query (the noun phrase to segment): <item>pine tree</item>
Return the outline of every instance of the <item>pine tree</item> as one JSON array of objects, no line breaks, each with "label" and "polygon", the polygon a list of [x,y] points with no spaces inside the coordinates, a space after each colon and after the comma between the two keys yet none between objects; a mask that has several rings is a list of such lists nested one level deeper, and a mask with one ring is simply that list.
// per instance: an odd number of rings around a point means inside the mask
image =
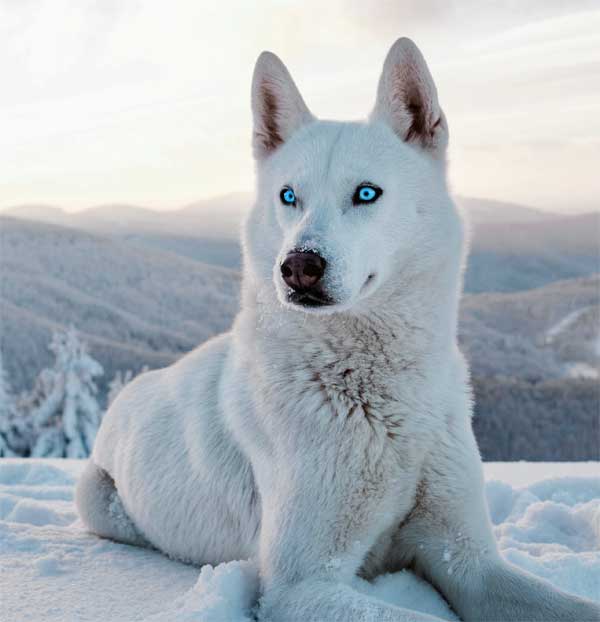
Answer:
[{"label": "pine tree", "polygon": [[91,451],[96,433],[100,424],[101,410],[95,396],[97,392],[95,378],[103,373],[102,366],[88,354],[86,346],[80,339],[76,331],[72,328],[66,331],[55,332],[49,347],[56,357],[53,368],[43,370],[39,376],[29,401],[29,405],[36,438],[31,455],[37,457],[47,456],[77,458],[87,457]]},{"label": "pine tree", "polygon": [[17,415],[16,402],[12,393],[4,370],[2,353],[0,351],[0,457],[10,457],[18,455],[15,445],[15,437],[17,433]]}]

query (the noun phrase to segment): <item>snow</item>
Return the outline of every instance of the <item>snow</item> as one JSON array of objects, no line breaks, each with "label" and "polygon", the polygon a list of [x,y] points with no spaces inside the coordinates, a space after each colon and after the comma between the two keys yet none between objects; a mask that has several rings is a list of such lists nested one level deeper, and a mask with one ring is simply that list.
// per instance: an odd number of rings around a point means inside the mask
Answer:
[{"label": "snow", "polygon": [[573,311],[568,314],[546,331],[546,343],[549,344],[553,342],[556,338],[579,319],[584,313],[593,308],[591,305]]},{"label": "snow", "polygon": [[[245,622],[252,620],[258,594],[258,576],[252,561],[237,561],[201,569],[175,562],[158,553],[100,539],[86,533],[78,519],[73,503],[73,485],[84,464],[79,460],[0,459],[0,564],[2,568],[2,593],[0,615],[3,622],[76,620],[81,621],[208,622]],[[502,553],[509,561],[573,593],[600,601],[600,463],[515,463],[486,463],[487,492],[494,529]],[[436,591],[408,570],[380,577],[372,583],[356,578],[354,588],[378,598],[448,620],[457,619]],[[452,551],[450,544],[442,556],[452,573]]]},{"label": "snow", "polygon": [[565,373],[568,378],[578,378],[597,379],[600,375],[597,369],[588,364],[584,362],[576,362],[574,363],[569,363],[565,365]]}]

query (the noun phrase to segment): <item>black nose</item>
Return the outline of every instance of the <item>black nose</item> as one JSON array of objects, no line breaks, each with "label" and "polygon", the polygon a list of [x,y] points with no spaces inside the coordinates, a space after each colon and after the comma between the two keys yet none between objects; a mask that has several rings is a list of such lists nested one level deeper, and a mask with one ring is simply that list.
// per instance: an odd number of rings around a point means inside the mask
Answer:
[{"label": "black nose", "polygon": [[281,265],[281,272],[284,282],[295,291],[304,291],[308,290],[318,283],[325,271],[326,261],[321,256],[314,252],[310,251],[304,252],[293,252],[289,253],[284,261]]}]

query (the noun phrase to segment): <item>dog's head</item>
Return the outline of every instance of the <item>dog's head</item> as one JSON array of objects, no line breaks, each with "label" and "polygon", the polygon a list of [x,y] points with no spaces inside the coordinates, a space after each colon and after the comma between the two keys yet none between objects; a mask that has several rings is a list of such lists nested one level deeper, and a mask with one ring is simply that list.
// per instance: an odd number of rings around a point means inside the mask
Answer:
[{"label": "dog's head", "polygon": [[285,307],[317,313],[366,309],[375,292],[391,285],[393,275],[417,260],[421,270],[444,261],[445,249],[460,255],[460,225],[446,191],[445,156],[448,134],[446,120],[438,102],[436,89],[422,54],[410,40],[400,39],[393,45],[385,61],[374,108],[367,122],[343,123],[317,120],[309,111],[284,64],[274,55],[265,51],[257,61],[252,84],[252,106],[254,118],[253,146],[257,167],[257,201],[244,229],[248,271],[253,272],[255,287],[268,287]]}]

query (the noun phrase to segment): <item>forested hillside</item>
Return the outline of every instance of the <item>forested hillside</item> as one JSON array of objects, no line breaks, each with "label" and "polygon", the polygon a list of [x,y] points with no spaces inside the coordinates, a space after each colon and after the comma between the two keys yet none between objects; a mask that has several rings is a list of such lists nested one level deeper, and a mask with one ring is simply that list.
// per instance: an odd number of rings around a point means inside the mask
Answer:
[{"label": "forested hillside", "polygon": [[107,389],[106,383],[119,370],[138,370],[145,365],[156,367],[167,365],[180,355],[211,336],[228,328],[237,309],[240,276],[235,272],[189,260],[176,255],[73,229],[0,217],[1,327],[0,341],[6,370],[14,390],[19,391],[31,386],[38,372],[52,362],[48,347],[54,330],[75,326],[106,372],[100,384],[103,392]]},{"label": "forested hillside", "polygon": [[516,378],[474,378],[475,406],[474,427],[482,455],[487,461],[514,460],[544,461],[550,458],[568,461],[600,459],[600,420],[599,416],[600,386],[597,379],[564,379],[533,383]]},{"label": "forested hillside", "polygon": [[[234,236],[218,228],[200,227],[203,218],[193,205],[188,209],[199,228],[188,235],[158,231],[156,223],[148,224],[147,210],[126,208],[127,222],[116,231],[111,219],[123,206],[107,206],[87,214],[87,228],[73,228],[75,217],[41,207],[29,213],[30,218],[41,213],[65,220],[64,226],[6,217],[0,218],[0,270],[1,274],[0,343],[7,385],[15,396],[32,391],[42,371],[55,365],[49,346],[55,333],[64,334],[71,326],[77,329],[83,343],[104,371],[94,381],[99,389],[95,399],[104,408],[110,391],[144,367],[163,367],[211,336],[228,329],[238,309],[239,273],[221,266],[238,266],[239,248]],[[544,287],[500,293],[495,291],[508,273],[512,284],[532,273],[522,253],[527,240],[510,236],[510,230],[494,210],[497,204],[470,206],[476,233],[468,270],[482,273],[491,291],[465,295],[461,304],[460,343],[470,361],[476,398],[475,427],[485,459],[590,459],[598,457],[596,422],[600,403],[597,380],[600,376],[600,276],[555,281],[562,272],[553,268],[558,260],[563,267],[573,260],[573,248],[585,258],[586,271],[597,260],[585,219],[570,218],[565,221],[512,205],[510,217],[519,221],[510,226],[529,227],[536,267],[545,266],[554,281]],[[489,272],[484,271],[479,253],[483,245],[493,258]],[[559,234],[562,225],[564,236],[578,230],[580,239],[564,241]],[[548,251],[550,240],[556,245],[554,255]],[[197,260],[203,256],[212,266]],[[495,227],[499,236],[488,234]]]}]

